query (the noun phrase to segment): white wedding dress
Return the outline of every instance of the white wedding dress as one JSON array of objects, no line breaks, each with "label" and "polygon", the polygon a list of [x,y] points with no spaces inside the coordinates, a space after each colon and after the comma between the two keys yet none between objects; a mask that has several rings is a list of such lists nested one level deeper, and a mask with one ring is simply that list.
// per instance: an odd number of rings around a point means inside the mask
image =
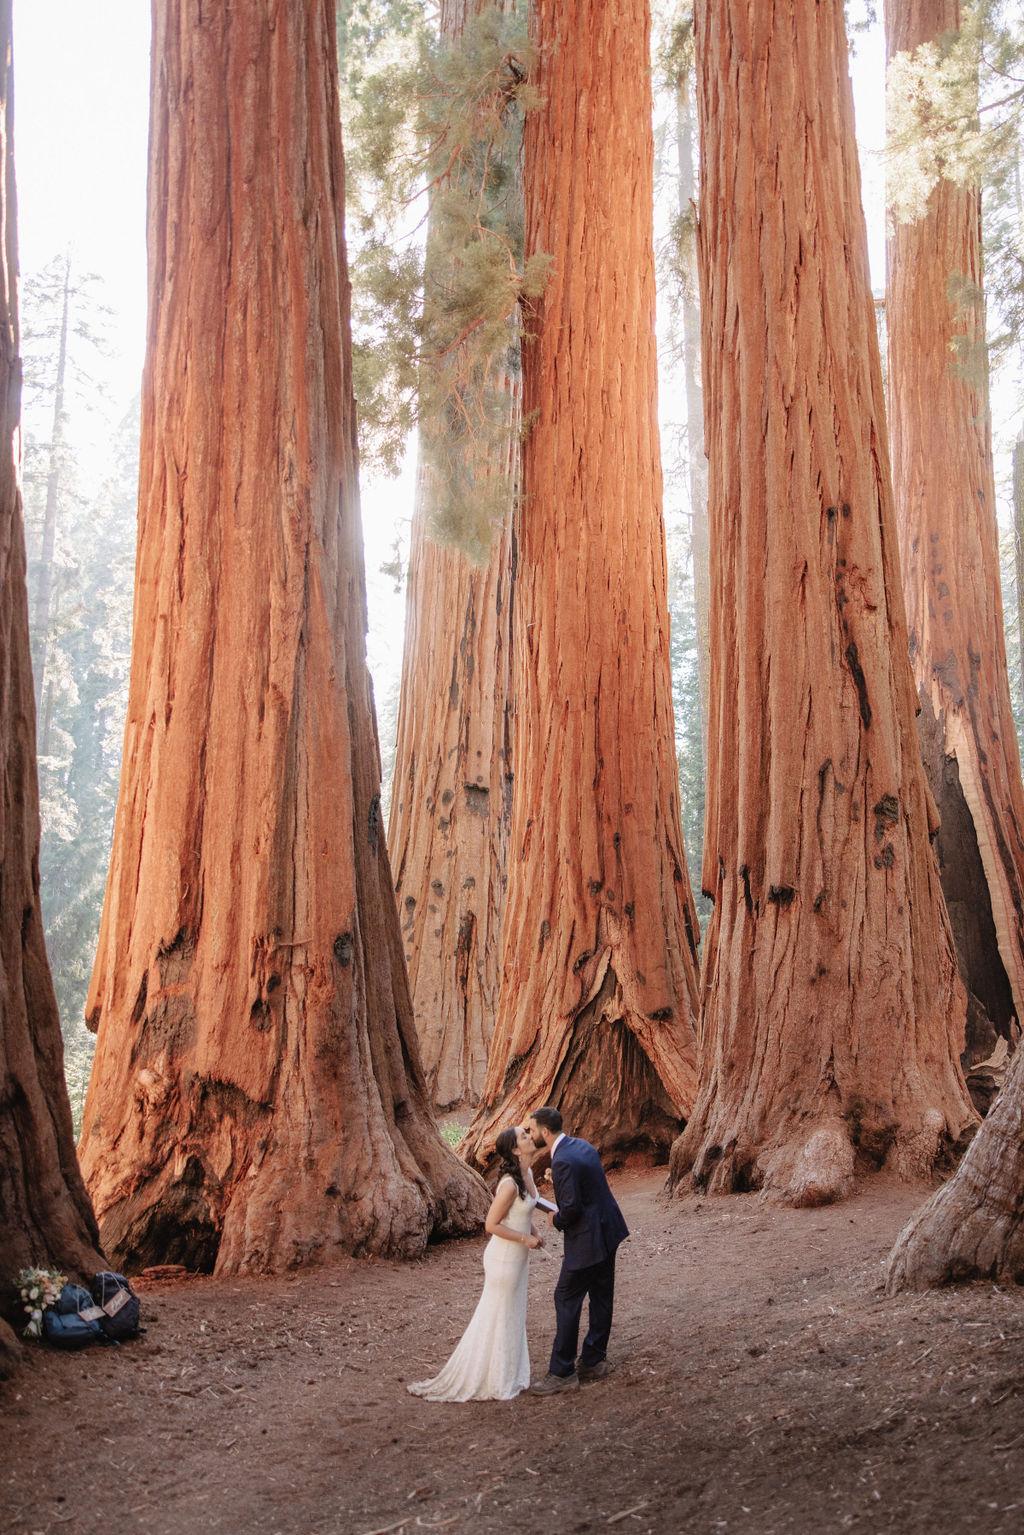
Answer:
[{"label": "white wedding dress", "polygon": [[[483,1291],[473,1316],[458,1345],[438,1375],[431,1380],[409,1384],[408,1391],[435,1401],[462,1401],[512,1398],[530,1385],[530,1368],[526,1332],[527,1295],[530,1249],[523,1244],[493,1234],[485,1250],[483,1262],[485,1278]],[[536,1198],[517,1196],[503,1222],[519,1232],[529,1233]]]}]

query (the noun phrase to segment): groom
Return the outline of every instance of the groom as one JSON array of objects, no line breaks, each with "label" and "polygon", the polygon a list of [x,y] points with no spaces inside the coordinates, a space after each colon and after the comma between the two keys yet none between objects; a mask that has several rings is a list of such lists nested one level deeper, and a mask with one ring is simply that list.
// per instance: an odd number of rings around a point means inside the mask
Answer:
[{"label": "groom", "polygon": [[[562,1114],[549,1106],[538,1109],[530,1118],[528,1127],[535,1146],[550,1152],[552,1180],[557,1209],[550,1217],[551,1224],[564,1235],[564,1260],[555,1290],[556,1332],[547,1376],[530,1388],[535,1395],[547,1395],[579,1388],[580,1382],[601,1379],[609,1372],[605,1356],[612,1321],[616,1248],[630,1234],[609,1186],[597,1151],[589,1142],[562,1133]],[[577,1365],[576,1352],[583,1301],[589,1295],[589,1327]]]}]

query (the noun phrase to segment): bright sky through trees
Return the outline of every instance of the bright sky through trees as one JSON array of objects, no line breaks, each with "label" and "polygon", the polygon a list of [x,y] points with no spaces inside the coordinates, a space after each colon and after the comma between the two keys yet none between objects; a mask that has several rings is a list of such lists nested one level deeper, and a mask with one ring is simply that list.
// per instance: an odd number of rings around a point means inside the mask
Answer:
[{"label": "bright sky through trees", "polygon": [[116,316],[113,341],[118,353],[111,381],[122,413],[138,386],[143,357],[146,298],[145,199],[149,80],[149,6],[140,0],[102,0],[99,5],[82,5],[79,0],[14,0],[15,147],[18,188],[21,273],[33,273],[70,246],[78,266],[101,275]]}]

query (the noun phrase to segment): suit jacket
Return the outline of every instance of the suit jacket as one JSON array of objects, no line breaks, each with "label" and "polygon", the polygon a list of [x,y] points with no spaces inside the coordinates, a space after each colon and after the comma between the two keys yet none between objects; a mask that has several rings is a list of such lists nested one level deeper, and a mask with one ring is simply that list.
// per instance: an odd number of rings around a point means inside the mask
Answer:
[{"label": "suit jacket", "polygon": [[564,1234],[564,1267],[571,1270],[587,1268],[609,1258],[629,1233],[621,1212],[611,1192],[597,1150],[585,1140],[567,1136],[559,1144],[551,1163],[552,1183],[558,1210],[554,1217],[554,1226]]}]

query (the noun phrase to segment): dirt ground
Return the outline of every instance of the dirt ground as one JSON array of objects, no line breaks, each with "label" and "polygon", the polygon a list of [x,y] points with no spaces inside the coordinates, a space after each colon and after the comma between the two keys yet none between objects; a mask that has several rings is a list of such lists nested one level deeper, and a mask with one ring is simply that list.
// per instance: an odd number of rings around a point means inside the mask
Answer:
[{"label": "dirt ground", "polygon": [[[886,1254],[906,1217],[928,1192],[875,1180],[842,1206],[808,1212],[770,1207],[755,1195],[667,1201],[660,1172],[612,1178],[633,1235],[620,1252],[610,1377],[554,1399],[522,1396],[509,1403],[432,1404],[406,1394],[406,1382],[434,1373],[458,1338],[478,1299],[484,1238],[438,1246],[420,1263],[354,1262],[275,1280],[192,1278],[143,1290],[144,1340],[70,1355],[33,1347],[0,1398],[0,1527],[2,1531],[174,1535],[211,1530],[259,1535],[368,1535],[372,1532],[625,1532],[774,1535],[781,1531],[1016,1532],[1024,1531],[1024,1291],[985,1284],[886,1300],[881,1288]],[[530,1347],[535,1379],[546,1371],[557,1261],[535,1255],[530,1280]]]}]

